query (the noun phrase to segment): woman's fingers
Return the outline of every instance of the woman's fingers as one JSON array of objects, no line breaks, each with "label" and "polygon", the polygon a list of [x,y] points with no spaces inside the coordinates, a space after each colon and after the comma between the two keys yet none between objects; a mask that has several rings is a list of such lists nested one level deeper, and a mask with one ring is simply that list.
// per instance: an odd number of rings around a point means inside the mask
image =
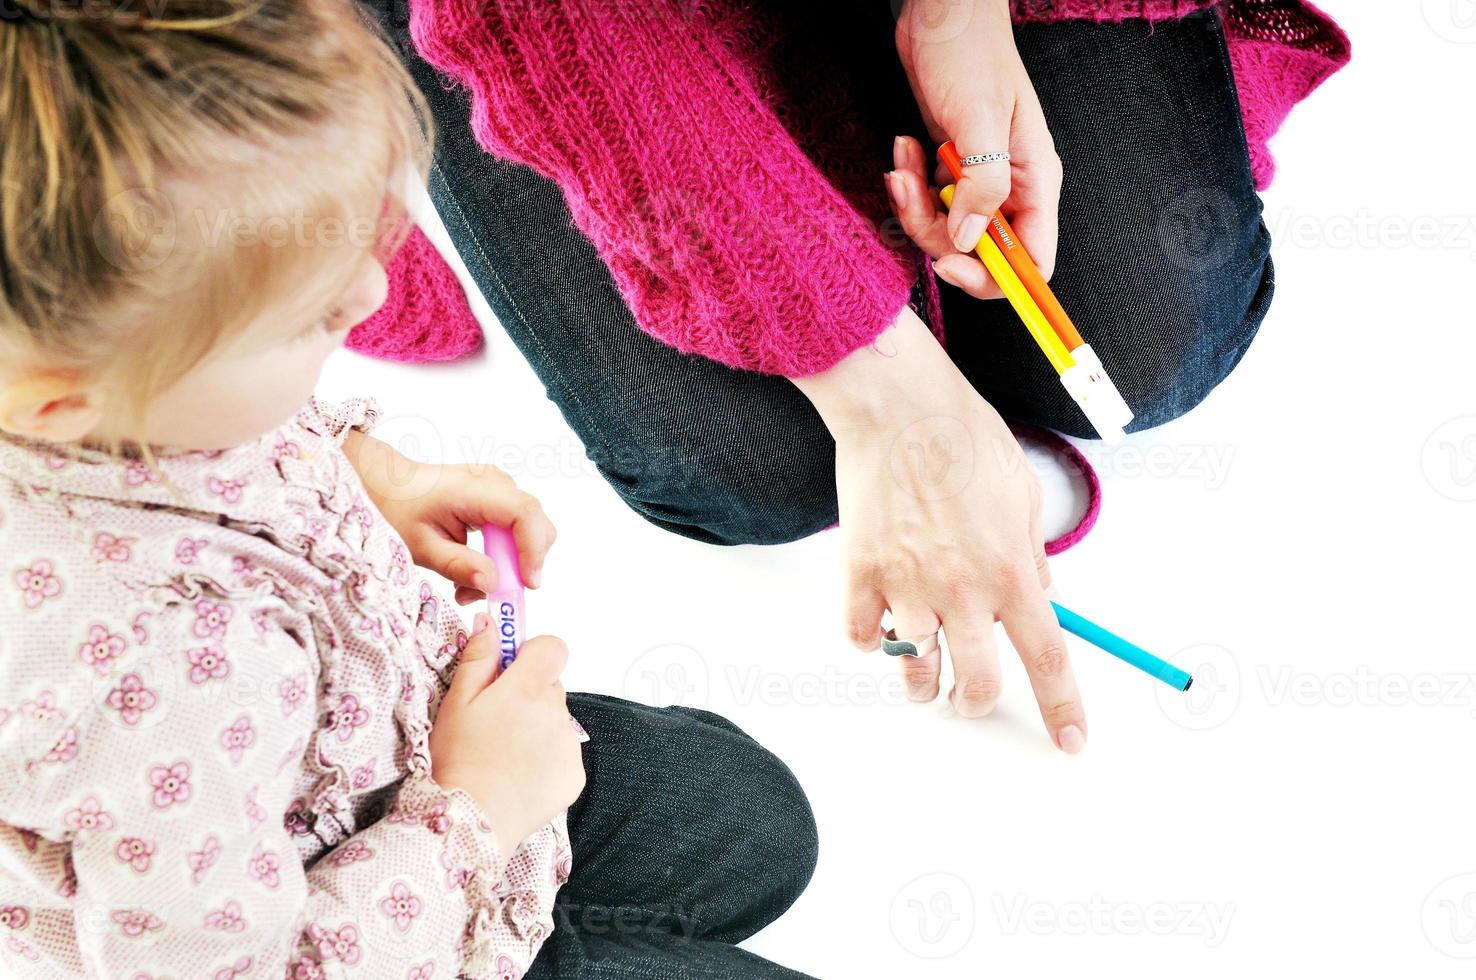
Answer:
[{"label": "woman's fingers", "polygon": [[853,645],[864,652],[875,651],[880,644],[881,632],[880,624],[886,607],[885,600],[879,592],[867,582],[853,580],[847,592],[846,624],[848,637]]},{"label": "woman's fingers", "polygon": [[1070,665],[1065,641],[1044,592],[1030,589],[1002,618],[1007,632],[1026,668],[1044,722],[1053,740],[1063,751],[1075,754],[1086,747],[1086,720],[1079,692]]},{"label": "woman's fingers", "polygon": [[950,658],[954,668],[954,686],[950,693],[950,702],[960,715],[971,718],[983,717],[994,709],[1002,690],[1001,670],[993,628],[993,613],[972,609],[945,615],[944,630],[947,639]]},{"label": "woman's fingers", "polygon": [[977,258],[959,253],[954,253],[934,261],[933,268],[940,279],[974,297],[980,299],[998,299],[1003,297],[1003,293]]},{"label": "woman's fingers", "polygon": [[918,141],[909,137],[898,137],[894,149],[895,170],[886,177],[894,211],[906,234],[934,260],[934,270],[942,280],[978,299],[1000,299],[1003,295],[976,256],[959,253],[948,230],[947,215],[936,205],[934,192],[927,184],[925,154]]},{"label": "woman's fingers", "polygon": [[[922,657],[898,656],[908,698],[920,702],[932,701],[938,695],[941,655],[934,644],[934,649]],[[889,600],[892,616],[892,629],[899,639],[915,640],[935,635],[940,630],[940,619],[928,608],[914,600]]]},{"label": "woman's fingers", "polygon": [[[965,167],[957,185],[948,220],[949,234],[959,252],[972,253],[987,230],[990,218],[1010,196],[1012,163],[1008,162],[989,162]],[[1011,114],[1006,107],[993,108],[987,105],[977,105],[971,118],[964,122],[952,137],[961,156],[1011,151]]]},{"label": "woman's fingers", "polygon": [[1058,215],[1063,176],[1062,166],[1033,88],[1026,86],[1019,96],[1021,101],[1011,147],[1013,174],[1010,197],[1005,210],[1014,229],[1043,276],[1049,280],[1053,272],[1058,248]]},{"label": "woman's fingers", "polygon": [[906,234],[933,258],[957,253],[947,231],[946,215],[938,209],[924,171],[918,159],[922,151],[917,141],[907,137],[899,137],[894,148],[894,163],[897,168],[885,176],[893,208]]}]

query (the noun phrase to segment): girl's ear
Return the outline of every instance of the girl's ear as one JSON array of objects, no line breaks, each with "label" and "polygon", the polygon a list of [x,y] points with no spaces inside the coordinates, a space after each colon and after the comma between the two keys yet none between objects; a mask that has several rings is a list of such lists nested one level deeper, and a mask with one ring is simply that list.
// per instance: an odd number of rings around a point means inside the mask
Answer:
[{"label": "girl's ear", "polygon": [[68,374],[42,373],[19,377],[0,388],[0,429],[26,438],[59,443],[80,442],[103,422],[104,408],[99,392]]}]

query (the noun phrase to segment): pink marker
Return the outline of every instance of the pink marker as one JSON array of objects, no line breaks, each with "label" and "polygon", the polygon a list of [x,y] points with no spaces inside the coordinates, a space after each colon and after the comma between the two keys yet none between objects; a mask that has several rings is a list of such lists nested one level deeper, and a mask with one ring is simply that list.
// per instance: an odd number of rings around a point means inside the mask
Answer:
[{"label": "pink marker", "polygon": [[488,597],[489,613],[496,629],[501,653],[500,664],[504,670],[512,663],[522,642],[524,623],[524,587],[520,572],[517,548],[512,532],[508,529],[489,524],[483,527],[484,551],[493,561],[497,574],[497,587]]}]

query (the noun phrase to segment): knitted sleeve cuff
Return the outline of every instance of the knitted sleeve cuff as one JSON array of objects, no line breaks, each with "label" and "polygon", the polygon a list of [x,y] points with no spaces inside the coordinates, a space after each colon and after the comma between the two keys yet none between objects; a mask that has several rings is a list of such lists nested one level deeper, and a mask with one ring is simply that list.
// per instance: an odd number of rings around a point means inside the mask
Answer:
[{"label": "knitted sleeve cuff", "polygon": [[561,186],[577,227],[590,238],[642,330],[680,351],[698,354],[732,367],[793,377],[820,372],[871,340],[895,319],[906,303],[915,275],[911,254],[887,248],[873,225],[825,177],[797,144],[776,111],[745,40],[744,6],[726,0],[694,7],[678,0],[649,0],[635,9],[623,4],[532,4],[510,0],[417,0],[412,5],[411,37],[423,57],[469,91],[472,129],[484,150],[528,164]]}]

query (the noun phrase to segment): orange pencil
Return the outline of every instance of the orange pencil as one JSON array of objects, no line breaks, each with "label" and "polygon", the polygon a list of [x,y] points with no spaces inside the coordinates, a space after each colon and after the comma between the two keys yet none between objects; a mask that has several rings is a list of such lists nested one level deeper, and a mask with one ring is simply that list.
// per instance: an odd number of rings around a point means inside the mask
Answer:
[{"label": "orange pencil", "polygon": [[[1100,412],[1110,425],[1125,426],[1133,419],[1133,412],[1123,399],[1091,347],[1087,344],[1047,283],[1023,244],[1001,212],[996,210],[989,221],[988,233],[1020,280],[1028,293],[1081,370],[1080,376],[1068,379],[1064,374],[1061,379],[1086,410],[1092,401],[1088,415],[1093,416]],[[958,151],[950,139],[939,148],[938,156],[956,182],[962,179],[964,170]]]}]

